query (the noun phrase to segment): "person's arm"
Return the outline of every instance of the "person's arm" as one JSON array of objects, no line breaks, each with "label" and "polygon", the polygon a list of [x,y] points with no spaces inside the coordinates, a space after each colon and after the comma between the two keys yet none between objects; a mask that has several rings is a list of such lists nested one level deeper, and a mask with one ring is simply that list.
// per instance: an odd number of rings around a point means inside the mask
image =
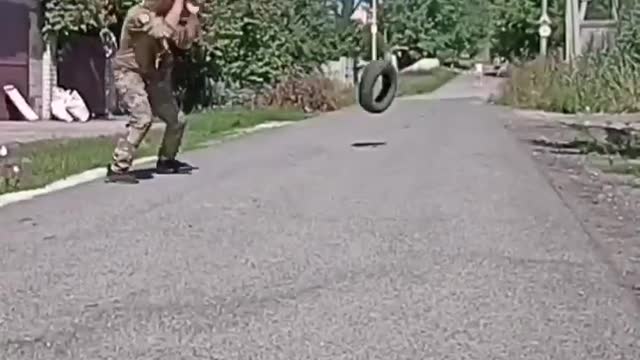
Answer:
[{"label": "person's arm", "polygon": [[172,7],[164,18],[168,25],[175,28],[179,25],[181,15],[185,5],[184,0],[174,0]]},{"label": "person's arm", "polygon": [[127,26],[127,30],[133,33],[145,33],[156,39],[170,39],[174,34],[176,29],[179,25],[180,17],[184,7],[184,0],[174,0],[171,8],[166,16],[162,17],[150,10],[142,8],[136,10]]}]

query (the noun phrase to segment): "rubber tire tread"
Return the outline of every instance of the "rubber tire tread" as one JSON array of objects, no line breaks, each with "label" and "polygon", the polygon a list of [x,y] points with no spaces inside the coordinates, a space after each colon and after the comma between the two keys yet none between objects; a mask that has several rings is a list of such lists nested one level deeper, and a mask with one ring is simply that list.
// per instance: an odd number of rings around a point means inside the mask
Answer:
[{"label": "rubber tire tread", "polygon": [[[395,99],[398,87],[398,75],[397,71],[391,62],[383,60],[376,60],[367,64],[363,70],[359,84],[358,93],[358,101],[361,107],[366,111],[372,113],[381,113],[387,110]],[[378,77],[382,77],[382,89],[378,96],[374,93],[374,86]]]}]

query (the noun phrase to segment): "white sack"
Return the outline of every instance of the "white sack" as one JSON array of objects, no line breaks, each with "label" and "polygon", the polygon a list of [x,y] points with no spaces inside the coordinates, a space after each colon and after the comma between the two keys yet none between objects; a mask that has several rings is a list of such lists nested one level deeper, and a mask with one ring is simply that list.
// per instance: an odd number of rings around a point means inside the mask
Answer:
[{"label": "white sack", "polygon": [[67,110],[67,102],[70,97],[69,93],[63,89],[58,87],[53,87],[52,91],[51,112],[54,118],[67,122],[73,122],[74,118],[72,116]]},{"label": "white sack", "polygon": [[67,110],[70,115],[75,119],[81,122],[87,122],[90,118],[90,112],[86,104],[83,99],[77,91],[73,90],[70,94],[70,96],[67,102]]}]

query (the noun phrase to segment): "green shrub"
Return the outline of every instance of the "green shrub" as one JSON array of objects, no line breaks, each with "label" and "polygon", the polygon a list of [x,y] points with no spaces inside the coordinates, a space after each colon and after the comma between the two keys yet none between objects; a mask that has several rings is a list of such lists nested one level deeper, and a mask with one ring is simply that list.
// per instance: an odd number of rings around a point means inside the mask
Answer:
[{"label": "green shrub", "polygon": [[[515,68],[512,72],[512,76],[506,84],[502,103],[520,107],[567,113],[619,113],[640,111],[640,39],[640,1],[624,1],[622,5],[620,24],[617,30],[616,47],[608,52],[593,52],[584,54],[571,65],[549,59],[535,61]],[[594,8],[592,17],[604,18],[610,9],[601,4],[600,8]]]},{"label": "green shrub", "polygon": [[274,88],[257,95],[253,105],[262,108],[272,108],[270,107],[299,110],[309,113],[312,112],[322,112],[333,111],[338,109],[355,103],[354,90],[353,86],[345,85],[336,81],[320,76],[307,76],[303,77],[292,77],[284,79],[278,82]]},{"label": "green shrub", "polygon": [[618,31],[617,42],[617,46],[623,51],[629,55],[633,56],[636,60],[640,60],[640,1],[623,2],[623,11],[621,11],[620,24]]},{"label": "green shrub", "polygon": [[187,108],[197,109],[228,102],[241,103],[268,87],[274,86],[280,79],[300,74],[309,74],[328,61],[336,59],[348,52],[355,40],[352,26],[338,32],[337,19],[328,13],[327,5],[323,2],[300,0],[214,0],[206,3],[202,18],[205,36],[195,49],[189,52],[184,60],[182,69],[176,77],[177,84]]},{"label": "green shrub", "polygon": [[[489,11],[491,15],[490,28],[490,37],[492,52],[497,56],[513,59],[532,58],[538,54],[539,48],[538,21],[541,14],[541,0],[490,0]],[[549,40],[548,48],[555,48],[562,45],[564,41],[564,22],[565,0],[548,0],[548,14],[551,20],[552,34]]]},{"label": "green shrub", "polygon": [[545,60],[537,60],[515,68],[504,89],[502,104],[525,108],[567,113],[616,113],[640,111],[640,65],[632,55],[621,50],[614,50],[609,53],[596,53],[584,55],[572,65],[557,61],[552,58]]}]

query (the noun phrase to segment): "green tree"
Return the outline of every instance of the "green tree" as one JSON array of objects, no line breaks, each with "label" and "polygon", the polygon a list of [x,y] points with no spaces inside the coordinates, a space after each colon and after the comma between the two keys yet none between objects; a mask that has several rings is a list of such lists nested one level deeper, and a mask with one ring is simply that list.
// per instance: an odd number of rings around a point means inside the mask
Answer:
[{"label": "green tree", "polygon": [[[538,33],[539,21],[542,9],[540,0],[489,0],[490,4],[491,24],[491,44],[494,54],[511,59],[530,58],[538,54],[540,39]],[[548,11],[552,25],[552,35],[548,44],[551,49],[564,44],[564,20],[565,0],[548,0]]]},{"label": "green tree", "polygon": [[385,21],[388,31],[390,44],[406,47],[418,57],[432,56],[441,57],[457,56],[466,53],[472,56],[478,52],[478,46],[488,33],[487,21],[488,21],[487,9],[485,0],[389,0],[384,3],[385,11]]},{"label": "green tree", "polygon": [[220,91],[215,85],[222,83],[226,89],[236,90],[250,88],[254,89],[274,84],[284,77],[310,73],[329,60],[335,59],[347,52],[353,39],[352,29],[339,29],[335,17],[326,3],[301,0],[286,0],[275,2],[271,0],[215,0],[207,3],[203,13],[204,38],[185,60],[183,64],[187,66],[179,77],[186,84],[191,84],[184,88],[184,98],[203,106],[209,106],[207,99],[216,99]]},{"label": "green tree", "polygon": [[[234,91],[244,88],[254,88],[273,84],[286,76],[309,73],[317,69],[319,65],[342,55],[354,46],[355,33],[352,26],[338,27],[338,22],[328,3],[302,0],[212,0],[204,2],[202,10],[203,36],[193,50],[181,55],[175,78],[182,97],[189,107],[202,107],[212,105],[220,96],[219,84],[224,84],[224,88]],[[43,30],[46,36],[54,35],[62,41],[76,33],[93,34],[106,27],[117,29],[127,11],[138,0],[44,0],[45,22]]]}]

